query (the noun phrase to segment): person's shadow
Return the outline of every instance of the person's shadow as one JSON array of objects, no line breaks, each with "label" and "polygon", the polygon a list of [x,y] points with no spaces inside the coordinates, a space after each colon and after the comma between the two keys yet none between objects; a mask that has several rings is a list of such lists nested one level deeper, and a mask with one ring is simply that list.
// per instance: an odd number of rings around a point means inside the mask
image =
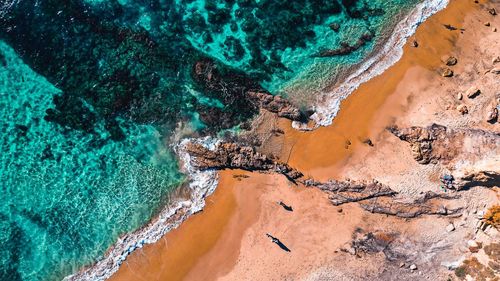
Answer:
[{"label": "person's shadow", "polygon": [[283,250],[287,252],[291,252],[292,251],[277,238],[272,236],[273,235],[267,234],[265,235],[272,239],[272,242],[276,244]]}]

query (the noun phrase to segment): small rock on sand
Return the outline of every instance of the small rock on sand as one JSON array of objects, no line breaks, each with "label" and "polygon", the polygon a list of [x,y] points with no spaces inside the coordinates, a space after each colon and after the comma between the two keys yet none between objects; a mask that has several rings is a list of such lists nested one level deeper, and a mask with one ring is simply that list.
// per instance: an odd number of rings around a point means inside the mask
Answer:
[{"label": "small rock on sand", "polygon": [[444,70],[443,68],[441,75],[444,77],[452,77],[454,73],[453,72],[451,69],[447,68],[445,68]]},{"label": "small rock on sand", "polygon": [[474,253],[478,252],[480,248],[480,246],[476,241],[472,240],[468,240],[467,245],[469,250]]},{"label": "small rock on sand", "polygon": [[410,267],[411,270],[416,270],[417,268],[418,267],[414,264],[410,265]]},{"label": "small rock on sand", "polygon": [[474,86],[470,87],[466,92],[466,96],[471,99],[475,97],[481,93],[480,89]]},{"label": "small rock on sand", "polygon": [[455,230],[455,226],[453,224],[449,224],[446,228],[447,233],[448,232],[451,232]]},{"label": "small rock on sand", "polygon": [[498,119],[499,112],[497,108],[495,107],[493,107],[489,112],[488,110],[486,117],[486,121],[492,123],[497,121]]},{"label": "small rock on sand", "polygon": [[488,11],[490,14],[495,16],[496,15],[497,15],[496,9],[494,8],[489,8]]},{"label": "small rock on sand", "polygon": [[419,46],[419,43],[415,40],[413,40],[412,43],[412,47],[416,47],[415,48]]},{"label": "small rock on sand", "polygon": [[457,110],[463,115],[464,115],[468,113],[468,109],[466,105],[462,104],[461,104],[457,106]]},{"label": "small rock on sand", "polygon": [[458,93],[457,95],[457,99],[460,100],[462,100],[463,96],[463,94],[462,93]]},{"label": "small rock on sand", "polygon": [[498,57],[493,58],[492,61],[493,64],[498,63],[500,62],[500,56],[496,56]]},{"label": "small rock on sand", "polygon": [[488,22],[484,23],[485,26],[489,27],[491,25],[490,22]]},{"label": "small rock on sand", "polygon": [[452,66],[456,65],[458,61],[456,57],[451,56],[449,57],[445,60],[445,64],[448,66]]}]

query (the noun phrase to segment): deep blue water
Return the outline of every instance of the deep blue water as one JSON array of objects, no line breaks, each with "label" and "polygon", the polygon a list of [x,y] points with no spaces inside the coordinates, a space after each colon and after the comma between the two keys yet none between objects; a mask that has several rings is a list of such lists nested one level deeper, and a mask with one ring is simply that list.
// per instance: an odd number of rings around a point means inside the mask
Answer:
[{"label": "deep blue water", "polygon": [[[324,86],[343,69],[362,60],[386,34],[399,15],[416,4],[417,0],[365,1],[361,0],[327,1],[314,0],[302,1],[241,0],[217,1],[143,1],[121,0],[67,1],[55,0],[31,1],[25,0],[0,3],[0,207],[0,280],[58,280],[100,257],[120,234],[136,229],[145,223],[167,202],[170,191],[184,182],[185,176],[180,173],[170,141],[176,132],[186,136],[215,134],[221,130],[234,128],[256,114],[258,109],[249,106],[242,92],[251,86],[288,96],[307,109],[307,95]],[[201,60],[211,60],[229,86],[227,92],[211,89],[197,83],[192,76],[194,65]],[[349,54],[319,58],[322,52],[355,45],[363,38],[363,44]]]}]

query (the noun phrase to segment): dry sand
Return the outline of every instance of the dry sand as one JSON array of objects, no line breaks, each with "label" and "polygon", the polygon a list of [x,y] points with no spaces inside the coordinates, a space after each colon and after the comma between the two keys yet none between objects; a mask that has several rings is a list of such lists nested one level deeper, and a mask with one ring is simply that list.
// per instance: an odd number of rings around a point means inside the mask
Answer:
[{"label": "dry sand", "polygon": [[[398,280],[416,280],[445,278],[448,273],[439,263],[452,261],[466,254],[455,246],[474,236],[473,210],[480,210],[498,201],[495,190],[474,189],[468,192],[467,213],[459,222],[447,218],[425,217],[411,221],[367,213],[354,204],[335,207],[330,204],[326,195],[319,190],[292,185],[282,176],[251,173],[239,171],[222,171],[220,185],[210,198],[204,211],[191,217],[177,229],[166,235],[161,241],[133,253],[111,280],[357,280],[361,279]],[[292,129],[289,122],[280,119],[279,124],[285,132],[284,136],[269,140],[270,144],[280,142],[280,157],[296,168],[318,180],[349,177],[363,179],[377,179],[410,196],[428,190],[434,190],[438,183],[439,167],[418,165],[411,157],[408,147],[383,129],[393,123],[403,126],[416,125],[428,126],[432,121],[460,127],[470,126],[498,131],[498,124],[492,125],[483,121],[484,110],[495,93],[500,92],[498,77],[483,75],[485,69],[491,67],[492,56],[499,55],[500,35],[492,31],[493,26],[500,28],[500,16],[493,17],[485,11],[484,0],[479,5],[470,0],[452,0],[449,6],[423,23],[409,42],[416,38],[420,47],[405,46],[403,58],[383,74],[364,84],[343,103],[333,125],[310,132],[300,132]],[[377,231],[397,236],[397,241],[403,241],[398,251],[405,254],[405,261],[419,262],[419,270],[411,271],[407,262],[400,268],[401,260],[390,261],[381,253],[363,256],[353,255],[340,251],[352,238],[357,227],[367,231]],[[466,101],[471,109],[470,115],[464,117],[456,112],[456,91],[468,88],[471,83],[479,83],[488,89],[480,99]],[[453,78],[442,78],[438,72],[443,66],[442,57],[455,55],[460,62],[452,68],[456,74]],[[272,233],[292,250],[289,254],[270,242],[264,233]],[[293,212],[287,212],[276,203],[280,200],[293,207]],[[457,230],[450,234],[444,230],[451,221],[457,225]],[[447,30],[443,24],[464,28],[464,32]],[[376,144],[372,148],[362,142],[369,137]],[[500,11],[499,2],[487,2],[486,6],[494,6]],[[250,177],[238,180],[233,177],[241,173]],[[487,20],[491,23],[489,28],[483,25]],[[347,139],[351,143],[346,150]]]}]

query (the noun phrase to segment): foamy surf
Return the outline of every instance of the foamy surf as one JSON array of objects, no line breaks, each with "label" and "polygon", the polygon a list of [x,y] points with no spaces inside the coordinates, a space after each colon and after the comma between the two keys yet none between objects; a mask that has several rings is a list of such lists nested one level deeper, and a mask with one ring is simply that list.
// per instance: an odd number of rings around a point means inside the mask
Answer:
[{"label": "foamy surf", "polygon": [[[370,57],[358,66],[355,71],[348,76],[342,83],[331,91],[323,93],[318,97],[314,108],[315,112],[310,118],[314,121],[315,127],[331,125],[340,108],[340,103],[359,87],[363,83],[381,74],[391,66],[395,64],[403,55],[403,47],[409,37],[413,35],[419,25],[432,15],[446,7],[449,1],[447,0],[426,0],[419,4],[395,26],[393,33],[384,45],[380,48]],[[291,125],[295,128],[301,130],[309,130],[312,129],[303,124],[296,121]]]},{"label": "foamy surf", "polygon": [[212,150],[217,144],[218,140],[209,137],[197,139],[183,139],[175,148],[175,149],[182,165],[182,171],[188,175],[189,182],[188,187],[191,199],[185,200],[175,200],[168,204],[153,221],[133,233],[127,234],[119,238],[117,242],[108,250],[103,258],[97,261],[94,265],[84,268],[77,273],[66,277],[64,280],[71,281],[89,280],[96,281],[106,280],[119,269],[120,265],[126,260],[128,256],[136,250],[141,248],[146,244],[151,244],[156,242],[167,233],[178,226],[191,215],[200,211],[205,207],[205,198],[213,193],[218,183],[218,175],[215,170],[205,171],[200,171],[191,166],[191,158],[184,148],[188,142],[194,142],[199,143]]}]

